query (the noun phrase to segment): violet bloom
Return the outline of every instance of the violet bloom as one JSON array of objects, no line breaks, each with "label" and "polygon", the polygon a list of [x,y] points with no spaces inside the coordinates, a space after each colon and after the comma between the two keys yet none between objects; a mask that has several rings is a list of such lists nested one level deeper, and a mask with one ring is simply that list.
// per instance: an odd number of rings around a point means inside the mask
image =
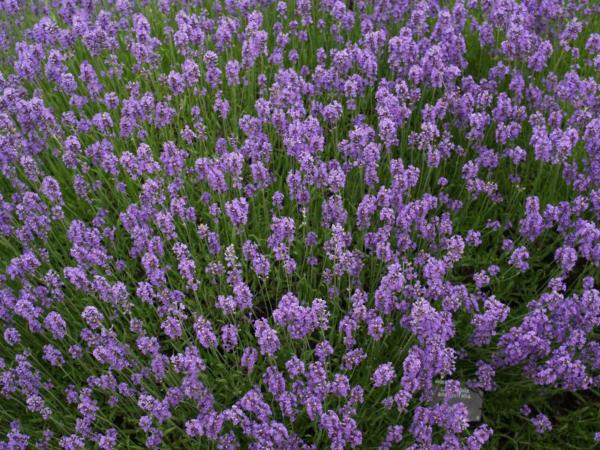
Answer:
[{"label": "violet bloom", "polygon": [[509,263],[517,269],[523,272],[529,270],[529,265],[528,261],[529,257],[529,253],[526,247],[522,246],[516,248],[512,253],[509,259]]},{"label": "violet bloom", "polygon": [[259,319],[254,322],[255,335],[259,345],[261,354],[264,355],[272,356],[280,349],[280,342],[276,331],[270,327],[266,319]]},{"label": "violet bloom", "polygon": [[374,372],[371,378],[374,387],[380,387],[388,385],[396,378],[396,373],[392,364],[390,363],[384,363],[379,366]]},{"label": "violet bloom", "polygon": [[255,365],[258,359],[258,351],[254,348],[248,347],[244,349],[241,360],[241,365],[246,368],[250,373]]},{"label": "violet bloom", "polygon": [[245,197],[240,197],[242,198],[237,198],[231,201],[226,202],[225,207],[225,211],[227,215],[231,221],[236,227],[240,227],[246,224],[248,220],[249,205]]},{"label": "violet bloom", "polygon": [[8,345],[13,346],[17,345],[21,340],[21,337],[19,331],[14,328],[5,328],[3,336],[5,341]]},{"label": "violet bloom", "polygon": [[534,426],[535,430],[539,433],[544,433],[552,430],[552,425],[548,417],[541,413],[531,419],[531,421]]}]

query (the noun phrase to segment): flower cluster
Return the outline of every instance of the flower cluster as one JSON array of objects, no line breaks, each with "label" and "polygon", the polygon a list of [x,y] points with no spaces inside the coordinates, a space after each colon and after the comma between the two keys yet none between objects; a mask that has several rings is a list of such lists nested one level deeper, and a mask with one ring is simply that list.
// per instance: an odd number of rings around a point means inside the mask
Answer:
[{"label": "flower cluster", "polygon": [[[600,384],[600,51],[599,5],[584,0],[540,1],[266,0],[206,2],[200,0],[78,1],[1,0],[0,17],[0,449],[163,448],[340,449],[351,448],[462,449],[499,448],[533,433],[543,449],[567,437],[570,444],[590,449],[600,437],[596,409]],[[461,391],[486,392],[481,423],[474,423]],[[579,423],[595,423],[596,429],[578,433]],[[506,424],[520,423],[528,431],[515,433]]]}]

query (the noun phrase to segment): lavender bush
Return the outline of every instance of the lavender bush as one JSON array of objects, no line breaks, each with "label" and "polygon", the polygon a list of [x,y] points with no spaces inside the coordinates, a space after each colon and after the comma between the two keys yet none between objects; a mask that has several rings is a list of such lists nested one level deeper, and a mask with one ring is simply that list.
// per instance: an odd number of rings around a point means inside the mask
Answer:
[{"label": "lavender bush", "polygon": [[[599,3],[583,0],[354,1],[184,0],[0,0],[0,449],[349,449],[593,448],[600,439],[600,23]],[[463,392],[482,397],[481,417],[470,421],[472,405],[458,397]]]}]

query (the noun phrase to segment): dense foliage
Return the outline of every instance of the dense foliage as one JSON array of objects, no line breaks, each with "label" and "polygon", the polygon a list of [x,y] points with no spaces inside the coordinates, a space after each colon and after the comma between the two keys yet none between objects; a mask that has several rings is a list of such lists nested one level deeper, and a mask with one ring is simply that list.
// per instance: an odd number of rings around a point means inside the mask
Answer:
[{"label": "dense foliage", "polygon": [[[137,449],[141,448],[366,449],[593,448],[600,439],[600,10],[597,2],[580,0],[289,0],[0,0],[0,449]],[[469,405],[457,400],[460,391],[483,396],[482,420],[469,421]]]}]

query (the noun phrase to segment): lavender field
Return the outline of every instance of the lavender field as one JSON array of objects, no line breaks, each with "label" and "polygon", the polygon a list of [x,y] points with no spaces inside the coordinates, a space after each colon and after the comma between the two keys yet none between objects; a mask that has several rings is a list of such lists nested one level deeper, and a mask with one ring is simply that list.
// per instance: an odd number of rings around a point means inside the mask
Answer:
[{"label": "lavender field", "polygon": [[41,449],[315,449],[466,449],[600,449],[600,2],[575,0],[0,0],[0,450]]}]

